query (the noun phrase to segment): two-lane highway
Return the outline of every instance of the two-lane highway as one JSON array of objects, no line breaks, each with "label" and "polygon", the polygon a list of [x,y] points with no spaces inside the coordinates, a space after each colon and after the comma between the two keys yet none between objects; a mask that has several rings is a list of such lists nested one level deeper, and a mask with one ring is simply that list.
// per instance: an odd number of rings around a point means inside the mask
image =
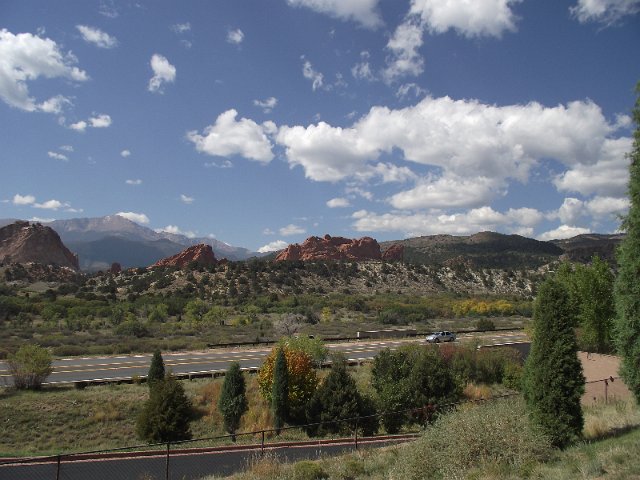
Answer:
[{"label": "two-lane highway", "polygon": [[[151,354],[141,355],[82,357],[60,359],[53,361],[53,372],[47,380],[47,384],[60,384],[84,381],[91,382],[123,380],[146,376],[151,360]],[[251,369],[258,368],[272,349],[264,347],[245,349],[213,349],[196,352],[163,353],[165,364],[174,374],[205,374],[226,371],[232,361],[238,362],[242,368]],[[377,353],[386,348],[395,349],[402,345],[425,341],[422,337],[415,339],[383,340],[364,340],[354,343],[339,343],[326,345],[330,352],[340,352],[350,360],[357,361],[373,358]],[[510,331],[506,332],[492,332],[485,334],[461,334],[458,340],[464,342],[474,339],[485,345],[527,341],[527,336],[521,331]],[[9,385],[13,382],[6,362],[0,362],[0,385]]]}]

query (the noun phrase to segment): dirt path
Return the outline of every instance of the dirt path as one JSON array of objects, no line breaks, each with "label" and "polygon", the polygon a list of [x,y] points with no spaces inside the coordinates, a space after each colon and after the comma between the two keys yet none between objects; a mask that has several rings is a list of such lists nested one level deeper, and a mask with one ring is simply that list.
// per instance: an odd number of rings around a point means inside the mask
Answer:
[{"label": "dirt path", "polygon": [[[586,383],[585,393],[582,398],[583,405],[590,405],[597,402],[605,401],[605,396],[610,401],[615,398],[621,399],[629,397],[631,394],[626,386],[618,376],[619,361],[618,357],[609,355],[591,354],[584,352],[579,352],[578,356],[582,362]],[[608,379],[605,383],[604,379]]]}]

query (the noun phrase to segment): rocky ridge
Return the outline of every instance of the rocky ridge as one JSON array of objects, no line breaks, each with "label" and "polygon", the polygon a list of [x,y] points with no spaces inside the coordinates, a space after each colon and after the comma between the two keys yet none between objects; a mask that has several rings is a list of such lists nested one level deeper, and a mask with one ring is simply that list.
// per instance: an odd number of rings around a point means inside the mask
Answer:
[{"label": "rocky ridge", "polygon": [[207,267],[216,265],[218,261],[215,257],[212,247],[206,244],[199,244],[187,248],[179,253],[170,257],[160,260],[149,267],[149,268],[160,267],[174,267],[183,268],[189,265],[194,264]]},{"label": "rocky ridge", "polygon": [[0,229],[0,260],[3,264],[22,263],[35,263],[70,268],[74,270],[79,270],[78,257],[65,246],[56,232],[51,228],[38,223],[31,224],[25,221],[18,221]]},{"label": "rocky ridge", "polygon": [[[363,237],[359,239],[350,239],[342,237],[333,237],[327,234],[323,237],[313,236],[308,238],[301,244],[292,244],[278,254],[275,259],[277,261],[293,261],[297,260],[308,261],[331,260],[366,261],[367,260],[379,260],[383,258],[378,242],[374,239],[370,237]],[[400,246],[393,249],[389,248],[389,254],[383,259],[388,260],[397,260],[402,258],[402,254],[403,248]]]}]

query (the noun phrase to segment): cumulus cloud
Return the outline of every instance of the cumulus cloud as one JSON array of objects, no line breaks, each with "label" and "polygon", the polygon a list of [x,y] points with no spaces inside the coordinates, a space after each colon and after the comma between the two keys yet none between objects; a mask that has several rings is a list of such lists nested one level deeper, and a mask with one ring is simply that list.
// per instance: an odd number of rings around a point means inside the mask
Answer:
[{"label": "cumulus cloud", "polygon": [[408,236],[428,235],[437,234],[468,235],[480,231],[506,229],[514,232],[519,231],[524,227],[528,229],[543,219],[543,214],[533,209],[511,209],[503,213],[486,206],[464,212],[452,214],[418,213],[395,212],[382,214],[361,210],[356,212],[351,216],[354,220],[353,226],[356,230],[365,232],[386,231],[393,231],[400,232]]},{"label": "cumulus cloud", "polygon": [[13,198],[12,203],[15,205],[30,205],[34,204],[36,200],[35,196],[31,195],[25,195],[15,194]]},{"label": "cumulus cloud", "polygon": [[591,233],[591,230],[587,228],[571,226],[569,225],[561,225],[555,229],[545,232],[538,236],[538,240],[548,241],[550,240],[570,238],[582,234],[586,234]]},{"label": "cumulus cloud", "polygon": [[109,49],[114,48],[118,43],[116,38],[104,32],[97,28],[84,25],[76,25],[76,27],[79,31],[86,42],[91,43],[95,45],[100,48]]},{"label": "cumulus cloud", "polygon": [[313,69],[312,64],[308,60],[304,60],[303,65],[303,74],[304,78],[312,81],[312,90],[315,91],[323,87],[324,83],[324,75],[321,73]]},{"label": "cumulus cloud", "polygon": [[34,203],[33,205],[35,208],[53,210],[57,210],[64,207],[66,208],[70,207],[69,203],[58,201],[60,200],[53,199],[40,203]]},{"label": "cumulus cloud", "polygon": [[55,152],[49,151],[47,153],[49,157],[54,159],[67,162],[69,160],[67,156],[63,154]]},{"label": "cumulus cloud", "polygon": [[609,26],[619,23],[625,16],[637,15],[640,11],[640,0],[578,0],[577,4],[569,8],[572,16],[582,23],[593,22],[597,22]]},{"label": "cumulus cloud", "polygon": [[342,20],[353,20],[368,28],[378,28],[383,22],[377,10],[378,0],[287,0],[288,4],[292,6],[309,8],[317,12],[329,15]]},{"label": "cumulus cloud", "polygon": [[306,230],[302,227],[292,224],[290,224],[286,226],[279,229],[279,231],[280,235],[284,236],[288,236],[302,234],[306,233]]},{"label": "cumulus cloud", "polygon": [[120,155],[125,158],[130,156],[131,154],[130,150],[126,149],[120,152]]},{"label": "cumulus cloud", "polygon": [[55,221],[55,218],[51,218],[32,216],[34,217],[29,218],[30,223],[31,222],[44,223],[49,223]]},{"label": "cumulus cloud", "polygon": [[140,179],[128,179],[124,182],[128,185],[137,186],[142,184],[144,182]]},{"label": "cumulus cloud", "polygon": [[423,26],[413,19],[409,19],[397,27],[393,35],[388,42],[386,48],[392,53],[387,60],[387,66],[383,73],[383,78],[388,82],[392,82],[398,78],[406,76],[418,76],[424,71],[424,61],[419,52],[419,50],[423,43]]},{"label": "cumulus cloud", "polygon": [[119,212],[115,214],[134,222],[141,224],[147,224],[150,222],[149,218],[146,214],[142,213],[130,212]]},{"label": "cumulus cloud", "polygon": [[80,132],[84,132],[88,128],[107,128],[112,124],[112,120],[110,116],[106,114],[101,114],[94,116],[85,121],[83,120],[77,122],[70,125],[69,126],[70,129]]},{"label": "cumulus cloud", "polygon": [[171,26],[171,30],[178,34],[182,34],[191,30],[191,25],[188,21],[184,23],[178,23]]},{"label": "cumulus cloud", "polygon": [[282,240],[278,240],[271,242],[259,248],[258,251],[260,253],[267,253],[281,250],[287,247],[288,243]]},{"label": "cumulus cloud", "polygon": [[612,215],[616,216],[626,214],[630,205],[630,201],[628,197],[621,198],[596,196],[596,197],[587,202],[586,203],[586,208],[590,214],[596,217],[603,217]]},{"label": "cumulus cloud", "polygon": [[249,119],[243,118],[236,120],[238,113],[234,108],[219,115],[214,124],[205,128],[202,135],[195,131],[187,132],[187,139],[194,143],[198,151],[214,156],[225,156],[239,155],[245,158],[264,163],[270,162],[274,156],[271,149],[272,145],[266,133],[272,132],[275,127],[270,121],[260,125]]},{"label": "cumulus cloud", "polygon": [[326,205],[330,208],[340,208],[349,207],[350,203],[348,199],[346,198],[333,198],[326,202]]},{"label": "cumulus cloud", "polygon": [[0,32],[0,98],[10,106],[27,111],[43,111],[49,113],[58,113],[64,104],[69,100],[61,96],[56,96],[39,104],[30,94],[27,83],[41,77],[48,78],[64,78],[79,82],[88,80],[88,74],[74,65],[79,61],[71,52],[64,54],[53,40],[28,33],[14,34],[3,28]]},{"label": "cumulus cloud", "polygon": [[174,65],[170,64],[166,57],[159,54],[155,54],[151,57],[150,64],[154,74],[153,77],[149,80],[148,89],[150,92],[157,93],[163,93],[163,88],[166,83],[174,83],[176,76],[176,69]]},{"label": "cumulus cloud", "polygon": [[229,30],[227,34],[227,42],[232,44],[239,45],[244,40],[244,36],[245,36],[241,29],[237,29],[233,30]]},{"label": "cumulus cloud", "polygon": [[176,235],[181,235],[185,236],[189,238],[195,238],[196,234],[195,232],[191,231],[185,231],[181,230],[178,226],[172,225],[167,225],[166,227],[154,230],[158,233],[164,232]]},{"label": "cumulus cloud", "polygon": [[477,37],[488,36],[500,38],[505,31],[516,31],[516,18],[512,10],[513,6],[521,2],[521,0],[412,0],[409,14],[418,16],[430,32],[440,34],[444,33],[451,29],[466,37]]},{"label": "cumulus cloud", "polygon": [[184,195],[186,194],[181,194],[180,197],[181,202],[187,204],[192,204],[195,200],[195,198],[190,196]]},{"label": "cumulus cloud", "polygon": [[275,97],[270,97],[264,100],[254,100],[253,103],[254,105],[263,109],[264,113],[270,113],[273,109],[277,105],[278,101]]}]

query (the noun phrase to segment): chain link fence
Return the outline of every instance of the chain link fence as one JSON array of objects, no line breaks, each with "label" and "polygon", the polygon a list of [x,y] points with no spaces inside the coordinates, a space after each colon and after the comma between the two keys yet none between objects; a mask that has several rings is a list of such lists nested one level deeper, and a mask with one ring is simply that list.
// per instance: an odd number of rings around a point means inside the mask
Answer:
[{"label": "chain link fence", "polygon": [[[169,443],[138,445],[115,449],[63,454],[53,456],[0,460],[0,480],[132,480],[193,480],[212,475],[225,476],[243,470],[267,453],[285,461],[296,461],[304,459],[314,459],[324,455],[335,455],[363,448],[373,448],[411,440],[419,435],[419,430],[407,431],[397,435],[363,436],[360,426],[369,419],[393,416],[413,419],[415,427],[422,427],[440,412],[446,411],[464,403],[475,403],[515,396],[520,393],[513,393],[489,398],[423,407],[393,412],[385,412],[365,417],[348,418],[335,421],[285,427],[277,435],[275,430],[262,430]],[[311,439],[305,433],[309,427],[318,426],[328,427],[331,423],[350,425],[351,437],[338,434]]]}]

